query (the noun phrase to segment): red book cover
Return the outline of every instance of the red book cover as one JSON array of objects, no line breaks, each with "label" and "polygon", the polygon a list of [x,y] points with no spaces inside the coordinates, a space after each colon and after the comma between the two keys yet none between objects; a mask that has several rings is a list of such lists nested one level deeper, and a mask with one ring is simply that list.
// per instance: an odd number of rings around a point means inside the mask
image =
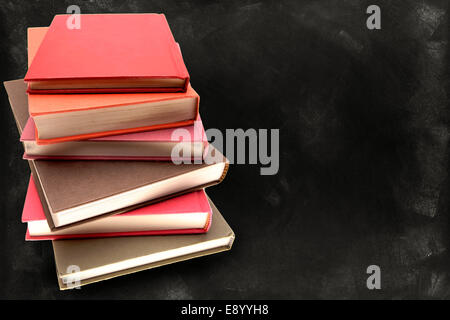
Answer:
[{"label": "red book cover", "polygon": [[[163,14],[81,14],[80,19],[80,29],[72,29],[67,26],[67,22],[71,15],[56,15],[53,20],[32,62],[24,80],[29,84],[29,93],[83,93],[102,92],[106,93],[117,92],[175,92],[186,91],[190,79],[182,57],[166,19]],[[168,86],[145,87],[151,79],[168,80],[166,79],[179,80],[180,87]],[[74,81],[89,83],[93,85],[85,85],[81,88],[73,85]],[[52,83],[58,85],[51,87],[37,86]],[[101,88],[95,85],[103,81],[110,84],[104,84]],[[111,84],[118,82],[125,83],[118,87]],[[72,86],[66,84],[72,82]]]},{"label": "red book cover", "polygon": [[[212,212],[204,190],[193,192],[150,205],[121,214],[109,216],[104,218],[65,228],[60,231],[53,231],[45,230],[45,235],[37,236],[30,235],[30,224],[27,231],[26,240],[50,240],[80,238],[112,237],[123,236],[154,235],[177,234],[184,234],[203,233],[207,232],[211,224]],[[37,223],[41,225],[47,223],[44,211],[32,175],[30,178],[22,215],[22,223]],[[131,217],[144,218],[134,223],[138,225],[139,230],[132,230],[122,231],[127,227],[127,223],[123,218],[127,219]],[[194,228],[193,225],[200,222],[204,225],[200,227]],[[151,220],[146,217],[157,216],[158,219]],[[81,229],[89,232],[83,233],[75,233]]]}]

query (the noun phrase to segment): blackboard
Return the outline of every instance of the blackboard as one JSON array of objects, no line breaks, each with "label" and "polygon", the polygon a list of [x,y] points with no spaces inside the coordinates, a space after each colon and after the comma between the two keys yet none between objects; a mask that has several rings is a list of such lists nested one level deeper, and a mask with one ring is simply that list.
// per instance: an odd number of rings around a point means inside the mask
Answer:
[{"label": "blackboard", "polygon": [[[121,1],[115,0],[55,1],[9,1],[0,3],[0,60],[2,80],[18,79],[26,74],[26,27],[49,25],[54,15],[64,13],[69,5],[79,5],[82,13],[147,12],[165,13],[176,39],[180,44],[193,86],[201,96],[201,115],[206,128],[229,129],[280,129],[279,172],[274,176],[261,176],[259,164],[233,164],[223,184],[209,189],[208,193],[237,234],[232,251],[129,275],[67,292],[60,292],[57,287],[51,244],[47,242],[24,242],[25,227],[20,220],[29,174],[27,163],[21,159],[23,152],[5,91],[1,90],[1,102],[0,257],[0,298],[148,298],[152,299],[275,298],[449,298],[450,268],[449,180],[448,71],[448,3],[444,0],[375,1],[381,10],[381,30],[368,30],[366,8],[374,1],[310,1],[306,0],[256,1]],[[369,290],[366,286],[368,265],[378,265],[381,270],[381,290]]]}]

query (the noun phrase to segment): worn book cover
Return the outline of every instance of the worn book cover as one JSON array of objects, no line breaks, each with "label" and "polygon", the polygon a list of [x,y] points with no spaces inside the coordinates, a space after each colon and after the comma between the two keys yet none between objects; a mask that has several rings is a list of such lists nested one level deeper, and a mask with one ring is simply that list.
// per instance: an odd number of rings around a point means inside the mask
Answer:
[{"label": "worn book cover", "polygon": [[52,242],[59,285],[61,290],[68,289],[120,276],[194,258],[231,249],[235,237],[234,233],[214,204],[210,201],[213,212],[214,221],[208,233],[196,235],[150,236],[106,238],[77,240],[56,240]]}]

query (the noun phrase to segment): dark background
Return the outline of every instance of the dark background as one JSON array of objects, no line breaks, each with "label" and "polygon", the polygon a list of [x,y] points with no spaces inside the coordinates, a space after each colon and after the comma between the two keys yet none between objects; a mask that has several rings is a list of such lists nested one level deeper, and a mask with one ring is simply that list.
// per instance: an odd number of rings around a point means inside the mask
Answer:
[{"label": "dark background", "polygon": [[[58,291],[51,242],[24,242],[25,226],[20,220],[29,174],[28,164],[21,159],[23,151],[5,92],[1,90],[1,100],[0,252],[0,298],[149,298],[153,299],[214,298],[450,298],[449,145],[448,107],[448,9],[446,0],[308,1],[112,1],[3,1],[0,7],[0,60],[2,81],[20,78],[26,74],[26,27],[31,26],[48,26],[55,14],[64,13],[69,5],[78,4],[84,13],[129,12],[165,12],[176,40],[180,43],[193,86],[201,95],[201,114],[206,128],[280,128],[280,170],[276,176],[259,176],[259,165],[233,165],[225,181],[207,191],[236,233],[237,238],[231,251],[117,278],[66,292]],[[366,288],[366,269],[371,263],[381,267],[382,290],[371,291]],[[382,30],[366,29],[366,9],[371,3],[381,6]]]}]

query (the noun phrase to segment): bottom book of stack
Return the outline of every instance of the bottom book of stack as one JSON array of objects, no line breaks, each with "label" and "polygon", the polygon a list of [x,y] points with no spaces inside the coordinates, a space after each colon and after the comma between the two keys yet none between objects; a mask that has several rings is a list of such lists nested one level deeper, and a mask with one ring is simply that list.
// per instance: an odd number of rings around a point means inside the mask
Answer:
[{"label": "bottom book of stack", "polygon": [[61,290],[69,289],[115,277],[177,262],[224,251],[231,248],[234,238],[234,233],[213,203],[209,200],[213,213],[213,222],[209,231],[203,234],[148,236],[117,237],[69,240],[53,240],[53,245],[58,281]]}]

